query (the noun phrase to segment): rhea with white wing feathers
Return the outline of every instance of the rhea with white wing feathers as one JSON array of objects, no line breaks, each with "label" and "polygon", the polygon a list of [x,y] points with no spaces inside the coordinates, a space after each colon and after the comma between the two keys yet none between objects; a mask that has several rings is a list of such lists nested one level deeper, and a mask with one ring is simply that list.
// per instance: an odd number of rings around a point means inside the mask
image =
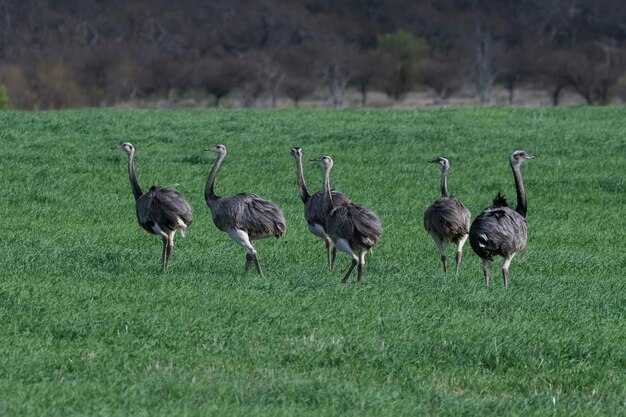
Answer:
[{"label": "rhea with white wing feathers", "polygon": [[494,256],[501,256],[505,258],[502,270],[505,288],[508,288],[508,282],[509,268],[511,261],[516,254],[524,251],[527,243],[527,227],[525,218],[527,211],[527,200],[520,169],[521,162],[535,158],[522,150],[517,150],[510,154],[509,161],[514,175],[517,197],[517,206],[514,210],[508,207],[506,199],[499,193],[493,201],[492,205],[481,212],[471,225],[469,238],[471,247],[481,259],[486,286],[489,286],[490,278],[489,266]]},{"label": "rhea with white wing feathers", "polygon": [[213,222],[218,229],[229,234],[234,241],[244,247],[246,251],[245,271],[247,271],[253,261],[259,275],[263,278],[263,273],[259,262],[258,255],[251,242],[256,240],[274,236],[278,238],[284,234],[286,227],[285,218],[280,208],[272,202],[250,193],[242,193],[229,196],[217,196],[214,191],[215,176],[228,152],[223,144],[212,145],[208,150],[217,153],[218,157],[209,174],[205,189],[205,198],[212,215]]},{"label": "rhea with white wing feathers", "polygon": [[[308,227],[311,233],[325,241],[329,271],[333,269],[337,251],[336,247],[332,245],[332,241],[326,230],[326,220],[332,209],[332,206],[328,205],[324,196],[324,190],[315,192],[312,196],[308,191],[303,174],[302,159],[303,153],[300,147],[291,148],[291,155],[296,159],[296,170],[299,192],[301,199],[304,204],[304,216]],[[331,190],[331,194],[333,206],[339,206],[349,203],[349,199],[342,193],[335,190]]]},{"label": "rhea with white wing feathers", "polygon": [[120,149],[126,152],[128,156],[128,170],[130,183],[136,203],[136,213],[139,225],[150,233],[160,236],[163,241],[162,264],[163,271],[167,271],[170,255],[174,245],[174,238],[176,231],[180,229],[184,231],[192,222],[192,212],[188,203],[180,193],[172,188],[152,186],[147,193],[143,193],[137,181],[134,164],[135,148],[130,142],[123,142],[111,149]]},{"label": "rhea with white wing feathers", "polygon": [[447,184],[447,178],[450,167],[450,164],[447,158],[441,156],[433,160],[427,162],[432,163],[438,163],[441,167],[441,197],[426,209],[424,216],[424,226],[426,230],[430,235],[437,246],[439,250],[444,272],[447,272],[445,247],[447,242],[455,243],[457,246],[455,266],[455,272],[458,276],[462,255],[462,250],[465,243],[468,238],[471,216],[469,210],[455,197],[449,196]]}]

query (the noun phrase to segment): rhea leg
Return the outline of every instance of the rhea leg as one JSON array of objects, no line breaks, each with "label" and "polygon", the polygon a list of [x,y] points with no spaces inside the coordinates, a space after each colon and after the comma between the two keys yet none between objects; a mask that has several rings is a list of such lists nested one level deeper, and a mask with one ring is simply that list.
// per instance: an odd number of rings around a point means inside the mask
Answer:
[{"label": "rhea leg", "polygon": [[165,271],[165,252],[167,248],[167,237],[164,237],[160,239],[163,241],[163,251],[161,251],[161,266]]},{"label": "rhea leg", "polygon": [[163,272],[167,272],[167,261],[168,257],[169,235],[159,227],[159,225],[155,223],[152,226],[154,233],[160,235],[163,241],[162,260],[162,268]]},{"label": "rhea leg", "polygon": [[487,259],[482,259],[482,266],[485,279],[485,283],[487,287],[489,287],[490,275],[489,267],[491,262],[491,260]]},{"label": "rhea leg", "polygon": [[258,255],[255,250],[252,256],[253,261],[254,261],[257,272],[260,276],[261,278],[265,276],[264,275],[261,268],[258,257]]},{"label": "rhea leg", "polygon": [[348,270],[342,279],[342,283],[346,283],[355,266],[359,263],[359,257],[355,254],[347,240],[343,239],[339,239],[333,242],[335,247],[343,252],[347,253],[352,259],[352,262]]},{"label": "rhea leg", "polygon": [[164,255],[163,268],[166,273],[168,267],[170,255],[174,245],[174,238],[175,232],[173,231],[166,235],[167,236],[164,248]]},{"label": "rhea leg", "polygon": [[263,277],[263,273],[258,259],[258,255],[256,252],[252,254],[247,253],[246,255],[245,272],[248,272],[250,266],[252,261],[254,261],[256,270],[261,277]]},{"label": "rhea leg", "polygon": [[357,281],[360,285],[362,278],[363,268],[365,264],[365,255],[367,251],[364,250],[360,252],[359,261],[357,271]]},{"label": "rhea leg", "polygon": [[441,238],[435,233],[430,231],[430,235],[437,246],[440,253],[441,259],[443,265],[444,273],[447,273],[446,258],[446,254],[443,242]]},{"label": "rhea leg", "polygon": [[462,258],[462,253],[463,247],[467,240],[469,236],[470,235],[466,235],[459,239],[457,246],[456,260],[455,267],[455,273],[458,277],[461,262]]},{"label": "rhea leg", "polygon": [[515,251],[513,253],[508,255],[505,259],[502,269],[503,276],[505,289],[508,288],[508,279],[509,267],[512,260],[515,255]]},{"label": "rhea leg", "polygon": [[254,261],[258,274],[263,278],[263,275],[258,259],[257,253],[251,243],[248,234],[244,231],[240,229],[231,229],[228,233],[234,241],[243,246],[246,250],[246,257],[245,270],[246,272],[249,268],[251,261]]},{"label": "rhea leg", "polygon": [[[331,241],[329,237],[326,235],[324,239],[325,241],[326,250],[327,254],[328,267],[332,272],[334,261],[334,257],[335,256],[331,257]],[[336,254],[336,250],[333,246],[333,253]]]},{"label": "rhea leg", "polygon": [[346,284],[355,266],[359,263],[358,258],[356,255],[352,258],[352,262],[348,270],[344,276],[342,280],[342,283]]}]

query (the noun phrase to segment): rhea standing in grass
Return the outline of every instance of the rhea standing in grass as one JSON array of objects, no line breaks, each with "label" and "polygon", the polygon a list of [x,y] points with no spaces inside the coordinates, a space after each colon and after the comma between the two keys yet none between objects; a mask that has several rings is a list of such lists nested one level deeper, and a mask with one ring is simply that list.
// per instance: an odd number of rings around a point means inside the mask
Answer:
[{"label": "rhea standing in grass", "polygon": [[463,246],[468,238],[471,216],[469,210],[455,197],[449,196],[447,184],[447,179],[450,166],[449,160],[441,156],[437,158],[427,162],[440,164],[441,170],[441,197],[435,201],[432,205],[427,208],[424,214],[424,226],[439,249],[444,272],[447,272],[445,246],[447,242],[454,242],[457,246],[455,269],[456,276],[458,275],[462,256],[462,252]]},{"label": "rhea standing in grass", "polygon": [[[316,236],[325,241],[329,271],[333,269],[337,251],[336,247],[332,246],[332,241],[326,230],[326,220],[332,208],[332,206],[327,204],[324,195],[324,190],[316,192],[312,195],[308,191],[303,174],[302,159],[303,153],[300,147],[291,148],[291,153],[296,161],[296,170],[299,192],[301,199],[304,204],[304,216],[308,227],[311,233]],[[333,206],[338,206],[348,203],[349,199],[339,191],[331,190],[331,194]]]},{"label": "rhea standing in grass", "polygon": [[485,209],[473,222],[470,229],[470,244],[475,253],[481,258],[486,286],[489,286],[490,276],[489,266],[494,256],[498,255],[505,258],[502,268],[505,289],[508,288],[508,277],[510,263],[516,253],[524,251],[527,243],[527,227],[525,218],[527,211],[527,200],[520,170],[521,162],[535,158],[529,155],[523,150],[516,150],[508,157],[513,172],[517,195],[517,207],[513,210],[509,208],[506,199],[498,193],[491,206]]},{"label": "rhea standing in grass", "polygon": [[123,142],[113,148],[125,151],[128,156],[128,170],[130,183],[136,203],[136,214],[140,226],[150,233],[161,236],[163,241],[162,264],[163,271],[167,271],[170,255],[174,245],[174,236],[178,229],[186,230],[192,221],[192,211],[184,197],[177,191],[169,187],[162,187],[152,186],[147,193],[143,193],[138,183],[135,172],[134,163],[135,148],[130,142]]},{"label": "rhea standing in grass", "polygon": [[242,193],[230,196],[217,196],[214,191],[214,184],[216,175],[227,153],[226,147],[220,144],[211,146],[208,150],[217,153],[218,157],[209,174],[205,190],[205,198],[212,215],[213,222],[217,228],[229,234],[234,241],[244,247],[246,251],[245,272],[253,261],[258,273],[262,278],[263,274],[259,261],[257,252],[252,245],[251,241],[274,236],[278,238],[284,234],[286,226],[285,219],[281,210],[277,205],[254,194],[248,193]]},{"label": "rhea standing in grass", "polygon": [[336,248],[348,254],[352,258],[352,262],[341,283],[346,283],[355,266],[357,266],[357,282],[361,282],[366,253],[379,242],[382,232],[382,228],[379,218],[371,211],[365,207],[351,202],[338,206],[334,205],[331,193],[330,182],[330,172],[333,166],[333,161],[331,157],[326,155],[322,155],[312,161],[318,162],[325,167],[323,188],[326,204],[332,208],[327,218],[326,230]]}]

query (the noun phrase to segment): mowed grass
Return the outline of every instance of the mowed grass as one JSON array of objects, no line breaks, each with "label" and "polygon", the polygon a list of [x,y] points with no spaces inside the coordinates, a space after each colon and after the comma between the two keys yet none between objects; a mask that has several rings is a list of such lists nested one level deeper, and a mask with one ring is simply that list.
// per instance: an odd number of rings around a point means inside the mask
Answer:
[{"label": "mowed grass", "polygon": [[[0,415],[282,416],[385,415],[626,415],[626,279],[625,275],[626,107],[547,109],[468,108],[408,111],[255,110],[127,111],[0,112],[1,216],[4,225],[0,247]],[[507,155],[518,147],[537,157],[521,166],[529,199],[527,253],[512,262],[509,291],[503,290],[500,259],[492,264],[492,288],[485,288],[479,260],[467,243],[460,276],[442,274],[438,251],[421,226],[424,209],[438,197],[440,170],[425,161],[441,154],[451,159],[449,188],[476,216],[500,190],[515,204],[515,190]],[[335,159],[331,185],[378,213],[385,229],[380,245],[367,257],[363,284],[339,284],[350,260],[340,252],[335,272],[326,271],[324,244],[307,231],[296,186],[291,146],[302,146],[307,160],[325,152]],[[212,143],[224,143],[230,151],[215,184],[218,195],[252,191],[282,206],[288,223],[285,237],[255,243],[266,277],[243,273],[244,250],[213,226],[202,192],[216,154],[204,151]],[[177,184],[194,209],[194,221],[185,238],[177,236],[168,274],[160,273],[161,242],[137,226],[124,153],[109,149],[124,139],[135,143],[138,179],[142,187]],[[321,188],[322,169],[305,161],[305,176],[312,191]]]}]

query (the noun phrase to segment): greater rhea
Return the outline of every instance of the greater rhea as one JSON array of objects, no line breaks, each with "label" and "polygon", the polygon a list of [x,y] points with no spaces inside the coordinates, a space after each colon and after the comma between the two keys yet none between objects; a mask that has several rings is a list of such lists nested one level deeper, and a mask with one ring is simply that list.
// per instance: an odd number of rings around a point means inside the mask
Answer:
[{"label": "greater rhea", "polygon": [[128,170],[131,188],[136,202],[136,213],[139,225],[150,233],[161,236],[163,241],[162,264],[163,271],[167,271],[169,258],[174,245],[174,236],[178,229],[185,230],[192,222],[192,211],[188,203],[180,193],[172,188],[153,186],[144,194],[141,189],[136,178],[134,163],[135,148],[130,142],[123,142],[111,149],[120,149],[126,152],[128,156]]},{"label": "greater rhea", "polygon": [[[296,159],[296,170],[299,192],[301,199],[304,204],[304,216],[308,227],[311,233],[325,241],[329,271],[333,269],[337,251],[337,248],[332,245],[331,239],[326,230],[326,220],[333,206],[326,204],[323,190],[310,195],[306,185],[303,173],[302,159],[303,153],[300,147],[291,148],[291,155]],[[339,206],[348,203],[349,199],[342,193],[335,190],[331,190],[332,201],[334,206]]]},{"label": "greater rhea", "polygon": [[255,264],[258,273],[262,278],[263,274],[259,261],[258,255],[251,242],[252,241],[273,236],[278,238],[284,234],[286,226],[285,218],[280,208],[272,202],[250,193],[242,193],[230,196],[217,196],[214,191],[215,176],[228,152],[223,144],[212,145],[208,150],[218,153],[218,157],[211,170],[208,177],[205,190],[205,198],[212,215],[213,222],[217,228],[229,234],[234,241],[244,247],[246,251],[245,272],[249,269],[251,262]]},{"label": "greater rhea", "polygon": [[437,199],[434,203],[427,208],[424,214],[424,226],[439,249],[444,272],[447,272],[445,244],[451,242],[457,245],[455,268],[456,275],[458,275],[462,256],[462,249],[468,237],[471,217],[469,210],[454,196],[449,196],[447,184],[447,179],[450,166],[449,160],[442,156],[440,156],[435,159],[427,162],[439,164],[441,168],[441,197]]},{"label": "greater rhea", "polygon": [[535,158],[523,150],[517,150],[510,154],[509,160],[514,176],[517,195],[517,207],[513,210],[509,208],[506,199],[499,192],[493,201],[492,205],[481,212],[471,225],[469,238],[471,247],[481,259],[486,286],[489,286],[490,276],[489,266],[494,256],[498,255],[504,257],[502,271],[505,288],[508,288],[508,277],[510,263],[516,253],[524,251],[527,241],[527,227],[525,218],[527,211],[527,200],[521,175],[520,166],[523,161]]},{"label": "greater rhea", "polygon": [[335,206],[332,198],[330,184],[330,172],[333,166],[333,159],[327,155],[322,155],[312,161],[318,162],[325,167],[323,188],[324,192],[325,203],[332,208],[327,218],[326,225],[326,230],[336,248],[348,254],[352,258],[352,262],[341,283],[346,283],[355,266],[358,266],[357,283],[361,282],[366,253],[379,242],[382,232],[382,228],[379,218],[371,211],[363,206],[349,202],[343,205]]}]

